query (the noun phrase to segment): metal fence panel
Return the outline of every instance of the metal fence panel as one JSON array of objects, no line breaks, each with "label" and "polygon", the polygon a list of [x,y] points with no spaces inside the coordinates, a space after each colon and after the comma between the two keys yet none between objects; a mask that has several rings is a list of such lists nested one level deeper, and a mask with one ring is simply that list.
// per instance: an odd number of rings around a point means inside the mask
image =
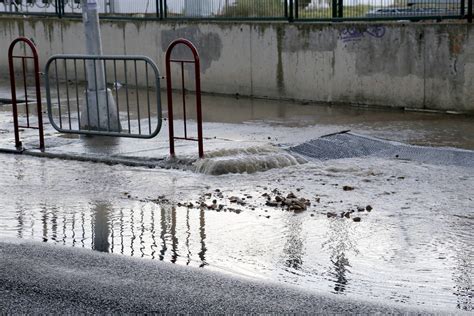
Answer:
[{"label": "metal fence panel", "polygon": [[343,0],[295,0],[297,9],[296,18],[302,20],[354,20],[358,19],[365,20],[383,20],[387,19],[400,20],[413,20],[450,18],[452,19],[463,18],[465,14],[465,0]]},{"label": "metal fence panel", "polygon": [[162,121],[162,115],[160,85],[160,75],[157,67],[152,60],[144,56],[120,56],[106,55],[102,56],[80,55],[55,55],[48,60],[45,70],[45,81],[49,121],[55,129],[62,133],[126,137],[135,138],[153,138],[160,132]]},{"label": "metal fence panel", "polygon": [[[145,19],[157,19],[161,18],[162,6],[162,0],[132,0],[134,1],[126,0],[98,0],[99,13],[102,17],[113,18],[122,18]],[[62,12],[63,16],[69,16],[80,15],[82,12],[80,1],[76,2],[73,0],[61,0],[63,3],[63,10]]]},{"label": "metal fence panel", "polygon": [[[317,21],[374,20],[387,20],[458,19],[467,18],[468,22],[472,20],[472,0],[132,0],[98,0],[102,18],[121,19],[177,19],[262,20]],[[80,17],[81,9],[80,0],[0,0],[0,13],[30,15],[55,15],[61,17]]]},{"label": "metal fence panel", "polygon": [[189,18],[200,19],[204,18],[211,19],[261,19],[286,19],[288,15],[287,12],[288,0],[165,0],[166,18]]}]

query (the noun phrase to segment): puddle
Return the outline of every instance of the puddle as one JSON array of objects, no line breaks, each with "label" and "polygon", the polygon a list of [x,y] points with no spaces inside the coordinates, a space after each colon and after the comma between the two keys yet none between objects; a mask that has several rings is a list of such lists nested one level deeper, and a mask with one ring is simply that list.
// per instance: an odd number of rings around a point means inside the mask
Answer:
[{"label": "puddle", "polygon": [[[0,173],[1,187],[0,237],[15,237],[154,260],[159,260],[289,284],[311,291],[415,306],[472,311],[473,234],[473,199],[466,188],[474,185],[474,173],[471,169],[368,158],[343,159],[338,161],[310,162],[253,174],[233,174],[214,176],[184,171],[137,168],[3,155]],[[283,198],[292,193],[311,202],[306,210],[294,211],[284,206],[271,204],[279,193]]]}]

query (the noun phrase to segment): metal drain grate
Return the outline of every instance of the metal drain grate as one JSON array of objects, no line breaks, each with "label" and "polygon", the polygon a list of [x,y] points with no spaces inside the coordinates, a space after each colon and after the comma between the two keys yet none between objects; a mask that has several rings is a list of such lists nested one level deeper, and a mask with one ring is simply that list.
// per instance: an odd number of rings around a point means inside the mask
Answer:
[{"label": "metal drain grate", "polygon": [[438,148],[434,147],[427,147],[410,145],[368,137],[351,133],[340,133],[325,136],[301,144],[290,148],[290,151],[297,153],[306,157],[321,160],[325,160],[372,156],[375,157],[417,161],[418,162],[441,165],[451,165],[467,167],[474,167],[474,151],[459,149],[442,147]]}]

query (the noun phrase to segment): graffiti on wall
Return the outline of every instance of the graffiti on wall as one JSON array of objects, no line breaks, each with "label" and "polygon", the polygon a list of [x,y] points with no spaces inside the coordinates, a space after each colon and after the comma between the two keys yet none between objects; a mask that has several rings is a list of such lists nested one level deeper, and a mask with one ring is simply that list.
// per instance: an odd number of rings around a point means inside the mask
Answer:
[{"label": "graffiti on wall", "polygon": [[340,32],[340,37],[343,42],[347,42],[358,41],[366,37],[382,38],[386,34],[386,30],[385,26],[379,25],[375,25],[371,26],[366,27],[368,28],[363,29],[359,27],[350,27],[345,29]]}]

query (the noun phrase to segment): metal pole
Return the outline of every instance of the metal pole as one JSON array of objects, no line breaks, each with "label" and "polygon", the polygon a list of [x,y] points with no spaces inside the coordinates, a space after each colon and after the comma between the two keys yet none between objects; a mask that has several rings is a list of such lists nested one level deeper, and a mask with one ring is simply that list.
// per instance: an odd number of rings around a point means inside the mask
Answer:
[{"label": "metal pole", "polygon": [[335,18],[338,16],[338,0],[332,0],[332,17]]},{"label": "metal pole", "polygon": [[17,107],[16,86],[13,56],[13,51],[16,41],[15,41],[10,45],[8,57],[9,63],[10,79],[12,99],[12,106],[13,114],[14,128],[15,142],[15,146],[18,150],[22,148],[22,144],[19,137],[19,133],[18,112]]},{"label": "metal pole", "polygon": [[293,6],[292,15],[292,20],[298,20],[299,18],[299,14],[300,6],[298,0],[291,0],[292,6]]},{"label": "metal pole", "polygon": [[155,10],[155,14],[157,19],[161,19],[161,10],[160,5],[161,7],[161,1],[159,0],[155,0],[155,5],[156,9]]},{"label": "metal pole", "polygon": [[[104,61],[87,60],[86,64],[87,92],[86,90],[87,105],[88,109],[83,109],[81,115],[85,117],[89,113],[90,117],[89,122],[86,120],[81,120],[82,124],[81,129],[99,130],[103,129],[107,126],[107,122],[114,122],[110,127],[110,131],[119,132],[121,129],[115,104],[110,105],[114,100],[111,90],[107,89],[107,85],[105,78]],[[81,0],[83,15],[83,20],[86,43],[86,51],[88,55],[98,56],[102,55],[102,47],[99,20],[99,9],[98,0]]]},{"label": "metal pole", "polygon": [[338,7],[338,17],[341,18],[343,17],[343,9],[344,3],[343,5],[343,0],[339,0]]},{"label": "metal pole", "polygon": [[59,18],[62,18],[63,16],[64,0],[57,0],[56,3],[56,7],[57,13]]},{"label": "metal pole", "polygon": [[473,17],[473,8],[472,4],[473,0],[468,0],[468,22],[471,23],[472,23]]},{"label": "metal pole", "polygon": [[292,0],[290,0],[289,7],[289,16],[288,20],[289,22],[293,22],[295,17],[295,12],[298,12],[297,1],[296,3]]},{"label": "metal pole", "polygon": [[108,5],[109,3],[109,13],[113,14],[117,12],[117,10],[115,0],[109,0]]}]

